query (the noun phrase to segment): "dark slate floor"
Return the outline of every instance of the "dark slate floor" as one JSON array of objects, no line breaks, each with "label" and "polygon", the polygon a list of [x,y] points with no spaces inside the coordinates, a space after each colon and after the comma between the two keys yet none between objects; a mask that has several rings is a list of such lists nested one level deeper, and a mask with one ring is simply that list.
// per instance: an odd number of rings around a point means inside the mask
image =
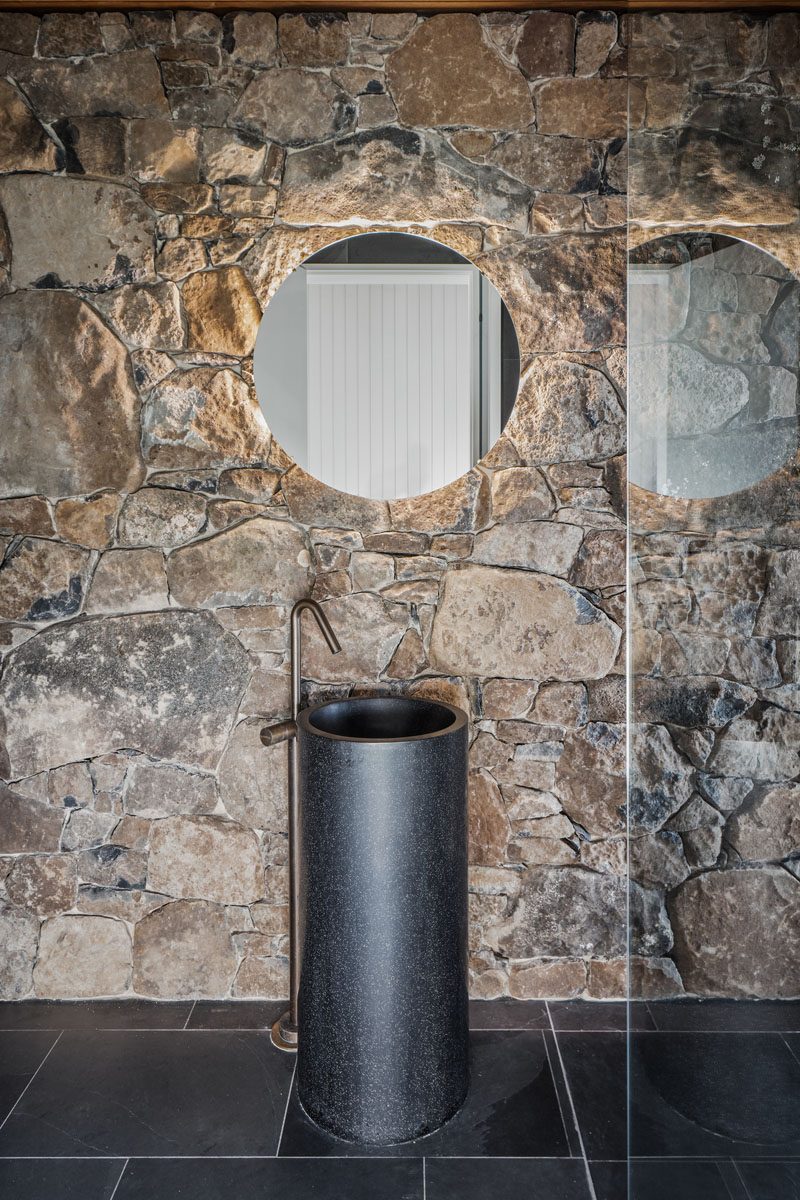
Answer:
[{"label": "dark slate floor", "polygon": [[[624,1200],[732,1200],[800,1200],[800,1004],[725,1002],[668,1002],[631,1005],[630,1059],[626,1054],[626,1007],[618,1004],[487,1002],[472,1005],[472,1084],[467,1104],[443,1129],[425,1139],[380,1151],[337,1141],[312,1125],[298,1104],[293,1085],[294,1059],[272,1049],[266,1030],[282,1005],[256,1002],[121,1002],[0,1004],[0,1196],[13,1200],[306,1200]],[[627,1074],[631,1085],[630,1130],[626,1102]]]}]

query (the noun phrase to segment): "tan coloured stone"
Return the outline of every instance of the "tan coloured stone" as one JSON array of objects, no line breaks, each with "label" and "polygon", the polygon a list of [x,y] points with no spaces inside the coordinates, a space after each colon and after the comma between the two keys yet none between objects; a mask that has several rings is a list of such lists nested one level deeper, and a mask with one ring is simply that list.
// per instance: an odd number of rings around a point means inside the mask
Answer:
[{"label": "tan coloured stone", "polygon": [[447,572],[444,595],[434,621],[430,654],[432,667],[452,674],[487,675],[500,673],[513,678],[579,680],[600,677],[608,673],[614,661],[620,640],[620,630],[599,610],[566,583],[537,574],[473,565]]},{"label": "tan coloured stone", "polygon": [[507,848],[511,835],[511,831],[499,788],[487,772],[480,771],[469,774],[469,859],[471,864],[489,866],[501,866],[507,859]]},{"label": "tan coloured stone", "polygon": [[566,78],[545,82],[537,92],[537,128],[539,133],[565,136],[599,138],[626,137],[628,102],[628,85],[625,79],[604,79]]},{"label": "tan coloured stone", "polygon": [[169,999],[189,997],[222,997],[228,994],[239,963],[232,942],[229,922],[223,906],[202,901],[177,901],[162,906],[139,921],[135,928],[133,954],[133,987],[137,994]]},{"label": "tan coloured stone", "polygon": [[199,138],[197,129],[177,126],[172,121],[148,120],[131,122],[129,138],[129,158],[131,174],[136,178],[143,181],[165,180],[170,181],[194,181],[198,179],[199,169],[198,142]]},{"label": "tan coloured stone", "polygon": [[307,593],[311,581],[310,560],[302,534],[295,527],[263,518],[256,518],[174,552],[168,559],[168,574],[172,596],[179,603],[189,607],[214,608],[229,605],[283,603],[292,603]]},{"label": "tan coloured stone", "polygon": [[46,501],[42,497],[29,496],[16,499],[0,501],[0,534],[26,534],[34,536],[51,536],[53,532],[53,524]]},{"label": "tan coloured stone", "polygon": [[574,64],[575,20],[569,13],[545,12],[533,12],[527,19],[517,46],[517,58],[524,73],[530,78],[548,76],[572,75]]},{"label": "tan coloured stone", "polygon": [[[19,287],[30,286],[44,279],[57,279],[61,285],[106,286],[153,278],[153,216],[134,191],[118,184],[36,174],[21,174],[0,179],[0,197],[13,245],[13,281]],[[75,228],[81,228],[81,237],[75,237]]]},{"label": "tan coloured stone", "polygon": [[519,397],[506,428],[506,434],[513,442],[523,459],[530,463],[543,463],[587,459],[601,459],[620,452],[625,446],[625,413],[614,390],[602,372],[570,361],[543,358],[535,361],[524,377]]},{"label": "tan coloured stone", "polygon": [[[485,189],[485,170],[456,153],[447,141],[430,131],[424,135],[399,128],[388,128],[337,139],[288,156],[277,212],[282,221],[299,224],[340,224],[351,221],[356,213],[363,221],[416,223],[490,221],[500,226],[523,230],[527,227],[529,189],[511,179],[504,180],[502,188]],[[328,232],[323,243],[333,240]]]},{"label": "tan coloured stone", "polygon": [[131,940],[126,926],[121,922],[97,916],[81,915],[65,915],[46,919],[41,930],[39,951],[34,971],[34,985],[38,996],[50,998],[90,998],[119,995],[127,991],[130,985],[131,967]]},{"label": "tan coloured stone", "polygon": [[271,12],[237,12],[232,21],[233,46],[230,52],[232,58],[235,62],[264,67],[273,66],[277,57],[277,20]]},{"label": "tan coloured stone", "polygon": [[578,20],[575,50],[575,75],[580,76],[594,75],[607,61],[617,41],[617,18],[613,12],[591,12],[581,14]]},{"label": "tan coloured stone", "polygon": [[121,178],[126,176],[125,149],[125,123],[117,117],[105,116],[73,118],[59,124],[59,135],[67,153],[68,164],[67,173]]},{"label": "tan coloured stone", "polygon": [[156,822],[151,833],[147,872],[147,889],[185,899],[203,899],[224,904],[248,904],[264,896],[263,870],[258,842],[254,832],[235,822],[211,816],[172,816]]},{"label": "tan coloured stone", "polygon": [[[86,494],[107,486],[123,489],[137,486],[143,471],[139,455],[138,402],[124,349],[102,324],[88,306],[65,292],[34,292],[9,295],[0,300],[0,355],[7,356],[1,405],[3,426],[16,432],[0,441],[0,473],[7,493]],[[37,452],[42,444],[49,446],[46,457]],[[54,374],[59,380],[57,391],[52,386]]]},{"label": "tan coloured stone", "polygon": [[510,680],[495,678],[484,682],[481,687],[483,716],[489,719],[507,719],[525,716],[529,710],[536,693],[536,685],[525,680]]},{"label": "tan coloured stone", "polygon": [[510,964],[508,983],[510,996],[523,1000],[563,1000],[577,998],[582,994],[586,986],[586,965],[583,961],[567,959],[543,959],[536,961],[520,961]]},{"label": "tan coloured stone", "polygon": [[388,86],[403,123],[410,126],[438,126],[469,125],[497,129],[523,129],[533,122],[533,110],[530,95],[524,79],[485,42],[478,18],[471,14],[439,14],[419,24],[403,46],[388,56],[387,63]]},{"label": "tan coloured stone", "polygon": [[0,944],[4,948],[0,958],[0,996],[7,1001],[21,999],[32,990],[32,972],[38,947],[39,919],[24,910],[0,903]]},{"label": "tan coloured stone", "polygon": [[219,782],[221,799],[229,816],[244,825],[276,834],[286,833],[288,818],[288,772],[286,747],[281,745],[267,749],[260,740],[260,732],[266,723],[264,717],[252,717],[238,724],[233,731],[219,765]]},{"label": "tan coloured stone", "polygon": [[583,538],[583,530],[570,524],[544,521],[533,521],[516,524],[512,522],[497,525],[476,535],[472,557],[477,562],[498,566],[520,567],[565,577],[569,575]]},{"label": "tan coloured stone", "polygon": [[511,135],[500,143],[491,155],[491,160],[503,171],[514,176],[540,193],[582,194],[593,191],[600,185],[603,161],[602,148],[595,143],[584,139],[528,134]]},{"label": "tan coloured stone", "polygon": [[103,554],[95,570],[85,610],[88,614],[144,612],[169,608],[169,597],[163,556],[160,550],[109,550]]},{"label": "tan coloured stone", "polygon": [[366,129],[384,127],[391,124],[397,120],[397,112],[394,104],[387,94],[380,93],[361,96],[358,101],[358,126],[362,129]]},{"label": "tan coloured stone", "polygon": [[800,937],[800,882],[779,867],[756,870],[711,871],[686,881],[670,899],[670,915],[675,933],[675,962],[687,991],[707,995],[765,998],[796,997],[800,991],[800,960],[786,948],[797,944]]},{"label": "tan coloured stone", "polygon": [[282,999],[289,995],[289,962],[287,958],[278,956],[262,957],[249,956],[244,958],[235,978],[232,994],[237,997],[247,997],[265,999]]},{"label": "tan coloured stone", "polygon": [[55,526],[60,536],[66,540],[90,549],[103,549],[108,545],[114,534],[121,498],[116,492],[104,492],[94,496],[60,500],[55,507]]},{"label": "tan coloured stone", "polygon": [[472,470],[444,487],[423,495],[389,502],[393,528],[423,532],[431,534],[460,532],[480,528],[487,523],[490,504],[490,488],[488,479],[481,471]]},{"label": "tan coloured stone", "polygon": [[548,517],[552,513],[555,503],[542,472],[534,469],[521,467],[513,467],[495,472],[492,478],[492,518],[497,521],[505,520],[512,522],[530,521]]},{"label": "tan coloured stone", "polygon": [[64,818],[64,810],[14,792],[4,784],[0,784],[0,853],[9,854],[52,852],[58,850]]},{"label": "tan coloured stone", "polygon": [[318,480],[298,467],[294,467],[281,479],[281,488],[291,516],[294,520],[308,526],[323,527],[329,526],[354,528],[363,531],[373,532],[386,530],[389,525],[389,507],[385,501],[372,500],[339,492]]},{"label": "tan coloured stone", "polygon": [[7,656],[0,691],[7,716],[7,751],[15,777],[31,774],[52,766],[128,748],[189,765],[216,767],[250,674],[247,656],[234,636],[223,631],[210,614],[173,612],[90,619],[41,632]]},{"label": "tan coloured stone", "polygon": [[387,678],[409,679],[424,670],[427,665],[427,658],[421,636],[416,630],[409,629],[403,636],[386,670]]},{"label": "tan coloured stone", "polygon": [[209,185],[191,182],[166,182],[143,182],[140,186],[141,196],[149,206],[157,212],[164,214],[197,214],[208,213],[214,207],[214,191]]},{"label": "tan coloured stone", "polygon": [[278,19],[278,35],[281,51],[288,64],[301,67],[314,67],[340,64],[346,62],[349,46],[349,33],[347,19],[342,13],[283,14]]},{"label": "tan coloured stone", "polygon": [[250,139],[227,129],[208,128],[203,133],[203,150],[204,176],[209,182],[220,183],[233,181],[250,184],[258,183],[263,176],[266,160],[267,147],[259,140]]},{"label": "tan coloured stone", "polygon": [[234,126],[280,145],[302,146],[343,133],[352,122],[353,111],[345,102],[345,97],[325,74],[288,67],[258,74],[246,89],[229,120]]},{"label": "tan coloured stone", "polygon": [[125,502],[119,519],[118,538],[120,546],[134,546],[151,545],[168,548],[176,546],[192,539],[204,526],[206,506],[204,498],[194,494],[165,488],[147,487],[132,494]]},{"label": "tan coloured stone", "polygon": [[53,915],[72,908],[76,899],[76,877],[75,860],[72,855],[33,855],[20,857],[15,860],[5,882],[7,894],[12,902],[28,911],[44,917]]},{"label": "tan coloured stone", "polygon": [[263,460],[269,455],[270,437],[256,399],[244,381],[232,371],[200,367],[171,373],[152,395],[143,415],[144,445],[149,461],[169,467],[181,466],[222,465],[248,459]]},{"label": "tan coloured stone", "polygon": [[180,294],[174,282],[168,282],[150,286],[124,286],[112,292],[107,300],[101,298],[98,302],[105,316],[119,337],[129,346],[135,348],[174,350],[183,348],[185,338],[181,313]]},{"label": "tan coloured stone", "polygon": [[20,94],[8,80],[0,80],[0,170],[4,173],[15,171],[54,171],[56,167],[56,149],[55,144],[28,108]]},{"label": "tan coloured stone", "polygon": [[800,783],[758,789],[745,805],[734,813],[725,830],[725,839],[744,861],[778,861],[797,854],[800,849]]},{"label": "tan coloured stone", "polygon": [[261,318],[261,309],[244,272],[239,267],[232,266],[191,275],[183,285],[183,300],[188,322],[189,344],[205,351],[214,351],[235,355],[247,355],[252,351]]},{"label": "tan coloured stone", "polygon": [[32,622],[56,620],[73,615],[80,610],[85,592],[89,561],[89,554],[79,549],[49,540],[26,538],[12,551],[7,553],[0,567],[0,618]]},{"label": "tan coloured stone", "polygon": [[66,114],[74,116],[114,113],[124,117],[169,117],[169,110],[156,60],[150,50],[136,49],[115,54],[83,58],[80,62],[33,60],[20,71],[19,80],[36,111],[46,121],[58,120]]},{"label": "tan coloured stone", "polygon": [[355,593],[324,602],[322,606],[334,630],[340,638],[342,649],[338,655],[332,655],[315,624],[307,629],[304,642],[305,676],[320,682],[375,680],[385,671],[406,629],[407,613],[403,606],[389,603],[370,593]]},{"label": "tan coloured stone", "polygon": [[[158,818],[179,814],[184,815],[211,814],[217,805],[217,789],[213,776],[187,771],[171,764],[152,762],[142,758],[135,758],[126,773],[123,792],[123,803],[125,812],[140,818]],[[118,831],[115,831],[115,841],[118,841]]]}]

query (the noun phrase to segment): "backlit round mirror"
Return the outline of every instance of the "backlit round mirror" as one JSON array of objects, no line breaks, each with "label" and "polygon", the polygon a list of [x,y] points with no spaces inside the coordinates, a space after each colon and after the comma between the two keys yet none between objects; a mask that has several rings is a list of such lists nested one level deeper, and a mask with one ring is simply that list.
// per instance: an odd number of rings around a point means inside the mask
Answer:
[{"label": "backlit round mirror", "polygon": [[800,285],[787,269],[768,252],[736,238],[702,233],[684,233],[657,238],[633,250],[629,267],[629,471],[632,482],[651,491],[672,497],[707,498],[725,495],[751,486],[794,459],[798,448],[798,346],[800,330]]},{"label": "backlit round mirror", "polygon": [[277,441],[303,469],[337,490],[376,499],[392,499],[425,493],[446,485],[470,469],[495,443],[513,407],[519,382],[520,356],[513,322],[498,292],[473,264],[452,249],[426,238],[400,233],[375,233],[342,239],[313,255],[286,279],[266,308],[256,342],[254,358],[255,386],[264,416]]}]

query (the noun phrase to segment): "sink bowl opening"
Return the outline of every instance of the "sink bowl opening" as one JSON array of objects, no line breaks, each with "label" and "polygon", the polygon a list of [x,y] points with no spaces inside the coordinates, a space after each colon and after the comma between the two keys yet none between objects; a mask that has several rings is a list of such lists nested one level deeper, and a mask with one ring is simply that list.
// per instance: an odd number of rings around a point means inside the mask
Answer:
[{"label": "sink bowl opening", "polygon": [[443,731],[453,725],[458,716],[450,708],[434,702],[394,698],[364,698],[326,703],[310,715],[309,724],[320,732],[355,740],[389,740],[429,736]]}]

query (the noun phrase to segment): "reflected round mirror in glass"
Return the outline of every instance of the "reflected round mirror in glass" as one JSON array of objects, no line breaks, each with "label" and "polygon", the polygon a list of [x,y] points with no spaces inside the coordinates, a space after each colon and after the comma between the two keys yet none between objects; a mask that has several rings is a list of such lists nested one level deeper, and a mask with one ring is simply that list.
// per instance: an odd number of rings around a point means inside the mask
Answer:
[{"label": "reflected round mirror in glass", "polygon": [[474,265],[453,250],[427,238],[398,233],[378,233],[345,238],[314,254],[286,279],[267,306],[257,338],[254,357],[255,386],[264,416],[277,441],[302,468],[334,489],[376,499],[391,499],[427,493],[456,479],[483,457],[499,436],[513,407],[519,382],[520,356],[513,322],[497,290]]},{"label": "reflected round mirror in glass", "polygon": [[748,488],[791,461],[798,450],[798,345],[800,333],[800,284],[776,258],[754,245],[732,237],[700,233],[684,233],[657,238],[631,251],[628,280],[629,378],[629,473],[632,482],[655,493],[682,498],[712,498]]}]

